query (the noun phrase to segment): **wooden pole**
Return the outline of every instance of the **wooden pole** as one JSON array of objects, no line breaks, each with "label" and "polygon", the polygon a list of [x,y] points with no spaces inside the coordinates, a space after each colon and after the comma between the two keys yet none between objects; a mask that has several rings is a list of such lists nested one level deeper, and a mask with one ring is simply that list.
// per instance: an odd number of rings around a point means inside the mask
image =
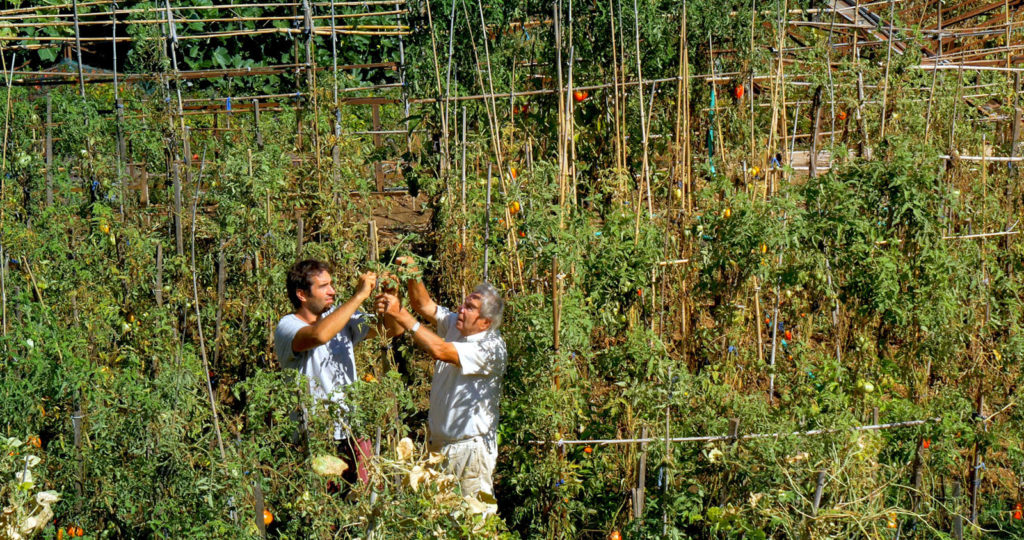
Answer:
[{"label": "wooden pole", "polygon": [[809,178],[816,178],[818,144],[818,138],[820,131],[822,102],[821,104],[822,94],[822,87],[818,86],[814,93],[812,109],[811,115],[812,119],[812,134],[810,146],[809,161]]},{"label": "wooden pole", "polygon": [[893,28],[894,22],[893,20],[895,0],[889,0],[889,27],[887,39],[887,55],[884,75],[880,129],[879,140],[884,139],[885,133],[886,111],[889,86],[889,74],[892,56],[892,44],[894,32]]},{"label": "wooden pole", "polygon": [[484,262],[484,281],[488,281],[489,259],[489,242],[490,220],[491,201],[492,179],[492,168],[491,164],[488,164],[488,169],[486,187],[485,214],[485,239]]},{"label": "wooden pole", "polygon": [[45,153],[46,173],[45,177],[46,187],[46,206],[52,206],[54,197],[53,170],[53,159],[52,106],[52,97],[51,93],[47,93],[46,100],[46,117],[45,140]]},{"label": "wooden pole", "polygon": [[215,331],[213,361],[214,366],[218,365],[218,361],[220,352],[220,346],[222,335],[222,327],[226,295],[226,279],[227,275],[224,248],[224,243],[222,242],[218,251],[217,268],[217,305],[215,325]]},{"label": "wooden pole", "polygon": [[299,216],[296,221],[296,257],[301,259],[303,250],[304,230],[304,218],[301,216]]},{"label": "wooden pole", "polygon": [[[926,122],[924,140],[926,144],[929,139],[933,107],[937,74],[937,68],[933,73],[929,94],[926,116]],[[942,31],[942,2],[937,2],[937,27],[938,33],[936,34],[938,43],[937,52],[938,57],[942,57],[943,38]]]},{"label": "wooden pole", "polygon": [[[646,193],[649,216],[653,216],[653,206],[651,194],[649,163],[649,147],[647,125],[647,117],[644,105],[644,99],[643,84],[641,82],[638,86],[642,141],[643,154],[642,157],[642,177],[643,187],[641,187],[641,198],[638,202],[638,210],[643,197],[644,189],[646,189]],[[643,82],[640,45],[639,20],[637,0],[634,0],[634,25],[636,49],[636,63],[637,79]]]},{"label": "wooden pole", "polygon": [[553,347],[556,354],[558,353],[560,346],[560,325],[561,321],[560,298],[560,284],[558,259],[557,255],[552,257],[552,278],[551,276],[552,294],[553,326],[552,334],[553,336]]},{"label": "wooden pole", "polygon": [[255,138],[255,142],[258,149],[263,150],[263,139],[260,124],[260,108],[258,99],[252,99],[253,107],[253,117]]},{"label": "wooden pole", "polygon": [[952,531],[953,537],[957,540],[963,540],[963,518],[960,511],[961,507],[960,502],[962,492],[959,478],[954,482],[952,498],[953,496],[954,513]]},{"label": "wooden pole", "polygon": [[367,254],[367,261],[371,266],[379,261],[378,238],[376,222],[371,218],[367,224],[367,237],[368,241]]},{"label": "wooden pole", "polygon": [[[972,454],[972,462],[970,474],[971,483],[970,504],[970,522],[976,525],[978,515],[977,508],[979,487],[981,483],[981,470],[984,466],[981,456],[981,449],[979,444],[975,442]],[[982,393],[982,383],[979,384],[976,401],[976,417],[984,426],[985,418],[983,414],[984,402],[984,396]]]},{"label": "wooden pole", "polygon": [[200,165],[199,177],[196,182],[192,210],[191,251],[191,264],[193,291],[193,298],[200,349],[203,366],[213,421],[214,429],[222,463],[226,460],[226,454],[223,443],[219,422],[218,413],[210,376],[210,366],[207,356],[202,324],[198,292],[198,281],[196,267],[196,257],[195,240],[197,207],[199,196],[199,191],[205,160],[205,150]]},{"label": "wooden pole", "polygon": [[611,30],[611,38],[613,58],[613,64],[612,68],[613,76],[613,94],[614,136],[615,168],[621,173],[624,167],[622,150],[621,146],[622,142],[622,132],[619,107],[620,102],[619,93],[619,66],[616,39],[614,0],[609,0],[609,18]]},{"label": "wooden pole", "polygon": [[73,10],[74,34],[75,32],[76,53],[77,67],[80,91],[80,97],[85,98],[85,93],[84,78],[81,53],[81,41],[79,21],[78,10],[78,0],[73,0],[72,4]]},{"label": "wooden pole", "polygon": [[163,306],[163,278],[162,274],[163,266],[163,257],[162,244],[158,243],[157,245],[156,260],[156,266],[154,294],[158,308]]},{"label": "wooden pole", "polygon": [[178,161],[176,160],[172,151],[169,157],[171,169],[173,186],[173,224],[175,236],[175,241],[176,253],[179,257],[184,255],[183,235],[181,214],[182,206],[182,185]]}]

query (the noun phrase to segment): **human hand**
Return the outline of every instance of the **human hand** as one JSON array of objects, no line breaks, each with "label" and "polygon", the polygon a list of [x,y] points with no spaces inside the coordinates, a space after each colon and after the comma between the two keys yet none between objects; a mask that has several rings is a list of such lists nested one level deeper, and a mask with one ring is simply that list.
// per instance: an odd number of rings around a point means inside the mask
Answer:
[{"label": "human hand", "polygon": [[382,293],[397,295],[400,284],[400,279],[395,275],[388,271],[384,271],[380,277],[380,284]]},{"label": "human hand", "polygon": [[400,272],[404,275],[416,277],[420,276],[420,270],[414,258],[410,256],[401,256],[394,260]]},{"label": "human hand", "polygon": [[364,299],[369,297],[376,285],[377,281],[377,275],[373,272],[367,272],[359,276],[356,294]]},{"label": "human hand", "polygon": [[384,294],[378,295],[375,301],[375,310],[378,315],[385,315],[393,317],[397,317],[401,313],[402,309],[401,302],[395,294]]}]

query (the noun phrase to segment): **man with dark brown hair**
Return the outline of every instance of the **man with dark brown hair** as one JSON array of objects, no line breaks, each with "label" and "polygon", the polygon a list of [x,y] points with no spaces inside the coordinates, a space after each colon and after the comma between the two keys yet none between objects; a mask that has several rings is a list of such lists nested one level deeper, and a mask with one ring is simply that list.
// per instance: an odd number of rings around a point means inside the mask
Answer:
[{"label": "man with dark brown hair", "polygon": [[[377,327],[368,323],[366,314],[358,308],[372,294],[377,282],[377,275],[371,272],[360,274],[354,295],[338,306],[334,306],[336,295],[332,280],[330,266],[324,262],[310,259],[298,262],[289,270],[286,282],[288,296],[295,310],[281,319],[275,330],[275,347],[277,358],[283,368],[297,370],[307,378],[310,392],[317,403],[334,402],[343,412],[347,410],[343,388],[357,380],[354,347],[365,339],[375,337]],[[346,441],[348,434],[342,413],[334,424],[333,438],[340,442],[343,450],[349,450],[350,445]],[[365,472],[360,466],[359,476],[365,482]],[[369,446],[365,450],[360,443],[361,453],[365,453]],[[388,334],[397,335],[400,330]]]}]

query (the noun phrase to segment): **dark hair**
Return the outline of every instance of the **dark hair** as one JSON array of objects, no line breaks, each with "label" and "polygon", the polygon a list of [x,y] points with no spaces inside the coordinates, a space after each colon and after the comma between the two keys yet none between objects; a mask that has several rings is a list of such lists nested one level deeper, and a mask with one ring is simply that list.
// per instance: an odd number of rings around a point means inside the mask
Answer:
[{"label": "dark hair", "polygon": [[291,267],[288,273],[286,283],[287,293],[290,301],[295,309],[301,308],[301,302],[298,297],[296,291],[300,290],[307,291],[311,291],[313,277],[318,275],[323,272],[331,272],[331,268],[329,264],[325,262],[313,259],[306,259],[298,262]]}]

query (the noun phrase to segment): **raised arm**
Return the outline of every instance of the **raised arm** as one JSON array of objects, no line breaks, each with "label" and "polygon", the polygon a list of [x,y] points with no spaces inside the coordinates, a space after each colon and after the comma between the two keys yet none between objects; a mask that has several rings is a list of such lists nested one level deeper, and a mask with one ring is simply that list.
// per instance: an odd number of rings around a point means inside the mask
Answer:
[{"label": "raised arm", "polygon": [[292,348],[294,352],[301,352],[312,349],[326,343],[336,335],[346,326],[357,309],[371,294],[376,284],[376,274],[369,272],[360,275],[356,292],[351,298],[328,315],[305,327],[296,332],[292,342]]},{"label": "raised arm", "polygon": [[[421,325],[412,335],[415,344],[430,355],[433,359],[460,366],[458,351],[452,343],[446,341],[428,328]],[[401,302],[395,295],[383,294],[376,299],[376,308],[378,313],[388,319],[392,319],[406,331],[411,330],[417,325],[417,320],[413,315],[401,307]]]},{"label": "raised arm", "polygon": [[[435,313],[438,305],[433,301],[421,280],[417,278],[410,278],[407,282],[407,289],[410,306],[414,312],[427,320],[432,324],[436,325]],[[418,275],[418,269],[415,265],[415,262],[409,257],[400,257],[397,261],[405,267],[407,271],[414,275]]]}]

